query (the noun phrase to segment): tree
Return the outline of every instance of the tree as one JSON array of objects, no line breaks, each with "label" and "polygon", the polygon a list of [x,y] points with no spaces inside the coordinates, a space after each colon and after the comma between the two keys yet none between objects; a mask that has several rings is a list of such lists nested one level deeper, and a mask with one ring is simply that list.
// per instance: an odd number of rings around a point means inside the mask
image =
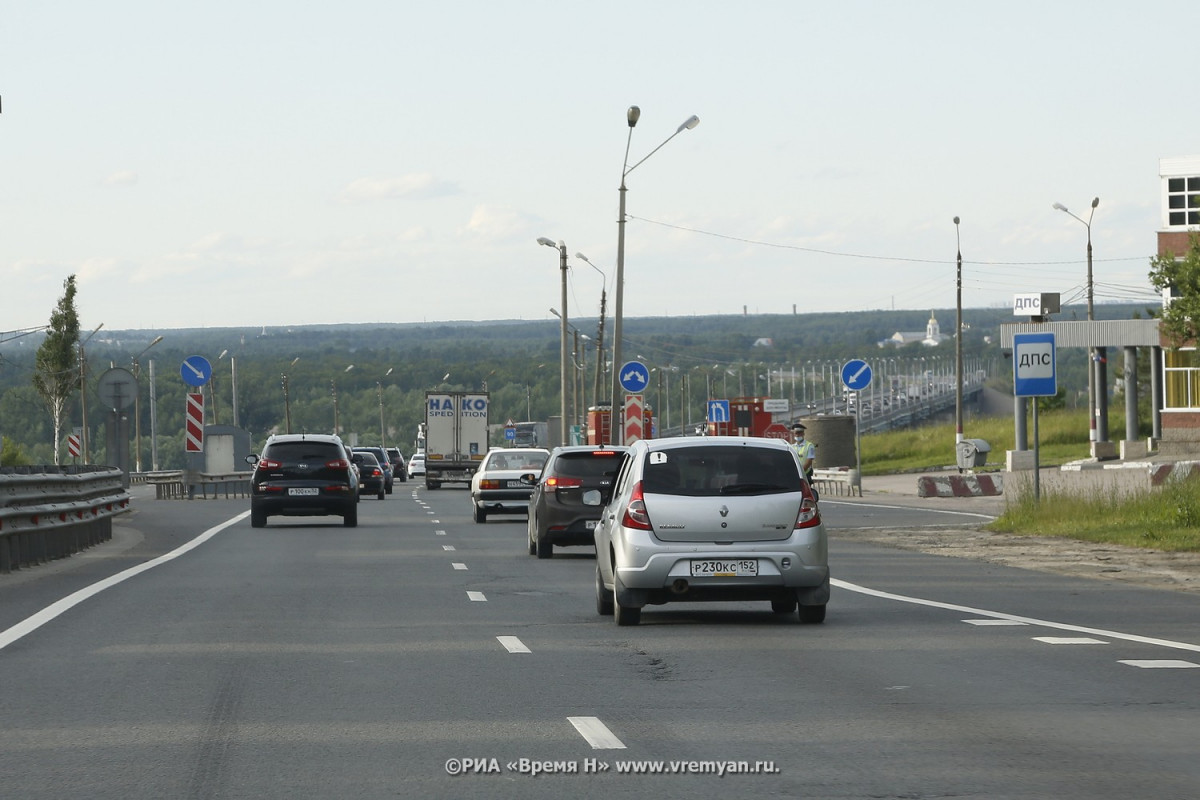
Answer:
[{"label": "tree", "polygon": [[1168,306],[1162,311],[1161,328],[1175,346],[1200,339],[1200,235],[1194,233],[1189,236],[1189,245],[1185,253],[1178,257],[1172,253],[1156,256],[1150,260],[1151,268],[1149,275],[1150,283],[1158,290],[1171,289],[1173,296]]},{"label": "tree", "polygon": [[33,385],[51,416],[53,428],[54,463],[61,464],[60,443],[67,404],[73,392],[80,384],[76,366],[76,355],[75,348],[79,340],[79,323],[74,301],[76,292],[75,276],[71,275],[64,282],[64,292],[50,318],[49,331],[36,354]]}]

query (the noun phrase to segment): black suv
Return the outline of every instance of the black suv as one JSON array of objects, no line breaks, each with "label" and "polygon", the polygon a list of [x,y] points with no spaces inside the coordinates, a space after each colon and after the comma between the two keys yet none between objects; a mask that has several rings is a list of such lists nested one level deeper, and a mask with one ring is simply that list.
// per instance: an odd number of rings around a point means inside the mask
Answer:
[{"label": "black suv", "polygon": [[553,546],[594,546],[594,531],[604,506],[611,498],[614,477],[626,452],[627,447],[564,446],[553,449],[540,475],[535,478],[522,476],[534,485],[528,512],[528,540],[529,554],[544,558],[552,557]]},{"label": "black suv", "polygon": [[386,450],[389,460],[393,466],[393,471],[394,479],[402,482],[406,482],[408,477],[407,465],[399,449],[394,447],[388,447]]},{"label": "black suv", "polygon": [[306,516],[335,515],[342,516],[344,527],[357,526],[357,505],[359,498],[359,477],[351,462],[351,454],[338,436],[310,434],[272,435],[265,444],[261,455],[249,455],[246,460],[255,466],[251,479],[251,527],[264,527],[269,516]]},{"label": "black suv", "polygon": [[395,477],[394,468],[390,460],[386,451],[383,447],[367,446],[357,446],[352,448],[352,452],[367,452],[373,454],[376,458],[384,471],[385,485],[385,490],[386,494],[392,494]]}]

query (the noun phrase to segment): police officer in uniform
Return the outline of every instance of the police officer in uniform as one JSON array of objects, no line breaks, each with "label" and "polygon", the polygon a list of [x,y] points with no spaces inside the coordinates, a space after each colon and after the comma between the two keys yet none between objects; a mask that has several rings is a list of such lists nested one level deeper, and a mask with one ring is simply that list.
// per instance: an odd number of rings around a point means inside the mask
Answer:
[{"label": "police officer in uniform", "polygon": [[813,479],[813,472],[815,456],[815,445],[805,439],[806,426],[800,422],[794,422],[791,427],[792,440],[791,447],[796,452],[807,480],[811,483]]}]

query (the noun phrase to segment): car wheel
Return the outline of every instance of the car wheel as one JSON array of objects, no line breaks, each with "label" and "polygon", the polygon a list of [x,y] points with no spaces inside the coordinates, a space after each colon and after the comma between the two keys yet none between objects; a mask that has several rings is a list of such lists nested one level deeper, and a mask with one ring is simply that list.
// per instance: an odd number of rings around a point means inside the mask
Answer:
[{"label": "car wheel", "polygon": [[528,555],[536,555],[537,551],[536,543],[533,532],[532,523],[527,533]]},{"label": "car wheel", "polygon": [[254,528],[261,528],[266,526],[267,522],[267,516],[265,512],[259,511],[252,509],[251,512],[251,526]]},{"label": "car wheel", "polygon": [[614,613],[614,600],[613,593],[605,588],[601,571],[599,565],[597,565],[595,578],[596,608],[599,615],[604,616],[612,616]]},{"label": "car wheel", "polygon": [[440,488],[440,483],[433,481],[426,481],[426,488],[429,490],[435,490]]},{"label": "car wheel", "polygon": [[771,602],[771,607],[773,612],[783,614],[791,613],[795,611],[797,607],[797,601],[793,596],[792,598],[774,599]]},{"label": "car wheel", "polygon": [[799,605],[798,612],[799,622],[806,624],[820,624],[824,622],[826,615],[826,604],[819,605]]},{"label": "car wheel", "polygon": [[553,553],[553,546],[551,542],[542,538],[538,538],[536,541],[536,554],[538,559],[548,559],[552,557]]},{"label": "car wheel", "polygon": [[386,496],[386,495],[385,491],[379,491],[376,496],[378,500],[384,500]]},{"label": "car wheel", "polygon": [[385,492],[387,494],[392,494],[393,492],[393,488],[394,488],[392,484],[388,484],[386,487]]},{"label": "car wheel", "polygon": [[356,527],[358,520],[358,510],[356,505],[351,505],[345,512],[343,516],[343,523],[344,527]]},{"label": "car wheel", "polygon": [[620,602],[619,591],[621,587],[614,568],[613,590],[614,620],[618,626],[637,626],[640,622],[642,609],[638,607],[623,606]]},{"label": "car wheel", "polygon": [[481,524],[486,522],[487,518],[487,511],[483,509],[473,502],[472,507],[472,516],[474,521]]}]

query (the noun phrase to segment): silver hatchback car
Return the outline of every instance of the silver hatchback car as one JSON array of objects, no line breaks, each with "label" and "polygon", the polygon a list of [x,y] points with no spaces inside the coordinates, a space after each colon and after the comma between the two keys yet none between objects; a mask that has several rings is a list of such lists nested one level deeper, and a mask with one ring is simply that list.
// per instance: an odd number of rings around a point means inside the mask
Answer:
[{"label": "silver hatchback car", "polygon": [[731,600],[768,600],[776,613],[797,613],[801,623],[823,623],[830,591],[827,541],[815,494],[803,477],[795,452],[782,440],[751,437],[689,437],[635,442],[627,453],[616,476],[613,494],[595,531],[596,558],[596,606],[600,615],[614,615],[617,625],[638,625],[643,605],[682,601]]}]

